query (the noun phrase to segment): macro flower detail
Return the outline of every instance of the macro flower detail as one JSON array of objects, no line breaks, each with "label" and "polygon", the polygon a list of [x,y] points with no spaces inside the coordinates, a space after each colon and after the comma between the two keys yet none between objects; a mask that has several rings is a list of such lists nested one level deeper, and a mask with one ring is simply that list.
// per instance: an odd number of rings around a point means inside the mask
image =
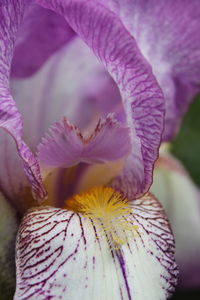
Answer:
[{"label": "macro flower detail", "polygon": [[[156,200],[151,196],[146,196],[142,199],[135,200],[132,205],[132,213],[128,216],[130,225],[138,227],[138,233],[131,236],[125,232],[123,237],[127,239],[126,245],[122,245],[118,250],[113,250],[109,242],[109,237],[101,236],[102,231],[98,232],[98,226],[92,219],[84,217],[81,213],[77,214],[68,210],[48,207],[31,211],[24,217],[18,234],[17,251],[17,289],[14,299],[47,299],[51,297],[55,299],[65,299],[69,297],[75,299],[80,296],[84,299],[102,299],[102,294],[104,299],[149,299],[149,291],[151,291],[151,299],[165,299],[174,289],[176,270],[173,257],[173,247],[174,242],[166,218],[163,218],[163,210]],[[144,283],[148,284],[144,290]]]},{"label": "macro flower detail", "polygon": [[83,214],[83,216],[90,219],[97,229],[97,240],[100,236],[99,231],[107,238],[111,250],[117,250],[122,245],[126,243],[126,238],[124,237],[128,234],[132,235],[136,232],[137,226],[131,225],[127,219],[131,213],[131,209],[130,204],[126,198],[122,195],[114,190],[110,187],[103,187],[95,187],[87,192],[73,196],[72,198],[66,201],[65,206],[68,210],[71,210],[75,212],[79,212]]},{"label": "macro flower detail", "polygon": [[[52,207],[41,207],[27,213],[18,235],[18,239],[16,247],[17,287],[14,299],[41,299],[51,297],[61,299],[69,296],[76,298],[81,293],[84,298],[94,298],[99,292],[99,284],[94,284],[85,273],[90,272],[91,267],[87,266],[92,257],[99,267],[96,271],[102,280],[107,280],[104,260],[106,260],[110,269],[116,269],[117,275],[114,286],[109,290],[105,292],[105,299],[113,298],[120,299],[124,297],[130,300],[134,297],[141,299],[149,295],[132,287],[133,280],[138,272],[142,272],[142,264],[134,264],[131,253],[137,253],[141,255],[141,248],[145,248],[142,260],[148,260],[149,268],[155,269],[156,262],[160,260],[160,266],[151,278],[147,279],[149,285],[154,285],[152,297],[164,299],[171,294],[176,284],[177,267],[174,257],[174,242],[170,227],[162,209],[157,200],[151,195],[146,195],[137,200],[129,198],[121,192],[121,187],[112,188],[113,172],[107,178],[103,186],[99,185],[100,179],[98,175],[98,168],[102,165],[102,176],[108,167],[120,164],[122,170],[127,157],[130,153],[131,149],[129,141],[129,129],[115,121],[111,115],[104,120],[100,120],[94,130],[87,138],[76,128],[64,119],[62,123],[57,123],[51,127],[50,131],[38,146],[38,159],[44,181],[48,188],[48,182],[53,175],[55,181],[54,185],[58,184],[60,173],[62,177],[66,175],[68,179],[63,188],[64,196],[62,201],[51,196],[50,190],[47,204],[55,205],[59,202],[62,208],[56,209]],[[73,266],[80,260],[79,255],[85,255],[83,268],[79,270],[81,281],[85,284],[77,289],[72,275],[68,283],[71,261]],[[88,189],[87,184],[91,182],[94,175],[98,185]],[[70,185],[72,168],[74,179],[73,186]],[[100,251],[101,255],[95,256]],[[164,252],[165,258],[161,259]],[[60,168],[64,168],[64,174]],[[68,251],[74,249],[72,253]]]},{"label": "macro flower detail", "polygon": [[77,164],[82,161],[88,163],[98,163],[117,160],[130,154],[131,150],[131,146],[129,138],[128,128],[119,124],[112,116],[107,116],[106,120],[99,120],[98,124],[91,135],[87,136],[83,136],[82,133],[65,119],[60,123],[56,123],[50,130],[49,135],[42,140],[38,147],[38,158],[41,166],[45,169],[45,165],[51,167],[69,167]]},{"label": "macro flower detail", "polygon": [[[146,1],[62,0],[5,0],[0,5],[0,127],[5,130],[0,132],[2,168],[0,172],[0,187],[2,194],[2,205],[8,200],[20,216],[20,223],[16,244],[16,283],[15,300],[42,299],[111,299],[164,300],[171,296],[177,283],[178,270],[174,255],[175,249],[173,234],[160,202],[149,191],[153,178],[154,164],[158,157],[161,140],[169,140],[175,133],[181,118],[192,96],[197,90],[198,71],[199,59],[197,49],[200,42],[197,38],[193,61],[185,40],[195,31],[200,19],[193,14],[199,11],[195,0],[183,10],[183,21],[175,17],[183,1],[160,1],[160,5],[153,0]],[[192,24],[181,41],[176,38],[184,22]],[[175,109],[179,104],[182,89],[186,90],[182,109]],[[163,20],[163,9],[166,19],[164,31],[156,32]],[[169,34],[167,41],[163,46],[163,32]],[[176,32],[172,31],[171,20],[175,20]],[[158,47],[155,52],[151,50],[155,43]],[[186,55],[187,60],[180,64]],[[173,44],[176,50],[173,55]]]}]

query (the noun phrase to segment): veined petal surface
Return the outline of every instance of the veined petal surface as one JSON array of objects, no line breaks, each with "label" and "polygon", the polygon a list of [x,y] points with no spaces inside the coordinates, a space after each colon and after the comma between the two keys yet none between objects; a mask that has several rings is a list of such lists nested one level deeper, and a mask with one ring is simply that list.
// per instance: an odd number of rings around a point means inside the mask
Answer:
[{"label": "veined petal surface", "polygon": [[17,287],[14,300],[42,299],[86,299],[109,300],[113,299],[156,300],[166,299],[173,291],[176,283],[177,269],[174,259],[174,240],[167,220],[159,203],[149,194],[142,199],[135,200],[132,207],[133,211],[129,218],[129,223],[138,226],[138,234],[131,237],[127,235],[127,244],[122,245],[120,249],[114,251],[110,248],[106,237],[92,221],[78,214],[66,210],[48,207],[30,211],[25,215],[18,234],[16,250],[17,280]]},{"label": "veined petal surface", "polygon": [[80,163],[78,162],[97,163],[111,161],[127,156],[131,150],[128,127],[123,126],[114,119],[112,115],[103,120],[100,119],[93,133],[87,136],[83,136],[80,131],[65,119],[61,122],[56,124],[51,127],[50,132],[41,142],[38,147],[38,157],[41,167],[60,167],[65,168]]},{"label": "veined petal surface", "polygon": [[0,5],[0,15],[1,19],[0,26],[0,41],[1,39],[0,48],[0,128],[4,129],[14,138],[17,148],[19,155],[22,159],[24,163],[24,169],[27,176],[29,180],[32,185],[35,197],[39,198],[43,198],[46,194],[44,188],[42,184],[39,167],[38,163],[36,159],[22,139],[22,123],[21,116],[11,95],[9,87],[9,78],[10,66],[13,54],[14,46],[16,39],[17,31],[23,15],[25,4],[23,0],[9,1],[5,0]]},{"label": "veined petal surface", "polygon": [[69,24],[88,45],[93,50],[95,54],[101,61],[117,84],[121,94],[127,119],[128,126],[130,127],[130,134],[133,150],[132,168],[136,168],[134,161],[141,165],[138,181],[138,188],[136,192],[137,195],[144,193],[149,187],[151,181],[153,164],[157,157],[163,127],[164,109],[164,100],[162,92],[153,74],[150,66],[139,50],[134,39],[126,29],[119,18],[119,17],[97,1],[83,0],[67,1],[55,1],[37,0],[38,3],[59,13],[64,16]]},{"label": "veined petal surface", "polygon": [[200,236],[199,232],[200,224],[200,191],[193,183],[189,175],[180,162],[168,154],[165,154],[160,157],[156,164],[154,172],[154,179],[151,191],[159,198],[165,209],[174,233],[176,244],[176,257],[180,272],[179,284],[181,288],[199,288],[200,282],[200,262],[199,258],[200,248]]},{"label": "veined petal surface", "polygon": [[163,135],[163,140],[167,141],[172,139],[176,133],[179,127],[182,118],[194,96],[200,89],[200,37],[199,33],[200,23],[200,9],[199,0],[158,0],[117,0],[98,0],[100,2],[118,15],[130,33],[134,36],[141,51],[145,57],[151,64],[155,75],[164,93],[166,110],[165,121],[165,129]]}]

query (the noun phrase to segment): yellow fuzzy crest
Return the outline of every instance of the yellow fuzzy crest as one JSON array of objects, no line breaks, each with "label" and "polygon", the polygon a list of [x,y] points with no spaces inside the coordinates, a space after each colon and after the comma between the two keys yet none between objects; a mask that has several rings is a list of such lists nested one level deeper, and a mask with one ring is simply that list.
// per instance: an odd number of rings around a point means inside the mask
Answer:
[{"label": "yellow fuzzy crest", "polygon": [[89,218],[98,229],[98,234],[97,238],[101,238],[101,235],[105,235],[112,249],[118,249],[121,245],[126,243],[128,235],[137,233],[137,226],[135,226],[129,222],[128,218],[132,212],[132,209],[127,199],[121,194],[110,187],[99,187],[95,187],[86,192],[81,193],[74,196],[66,200],[64,208],[83,214],[85,217]]}]

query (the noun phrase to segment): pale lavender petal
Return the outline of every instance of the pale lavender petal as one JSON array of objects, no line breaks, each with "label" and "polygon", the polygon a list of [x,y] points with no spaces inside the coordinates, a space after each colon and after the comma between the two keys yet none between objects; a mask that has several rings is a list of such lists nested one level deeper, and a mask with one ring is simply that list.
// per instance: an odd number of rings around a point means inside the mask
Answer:
[{"label": "pale lavender petal", "polygon": [[137,179],[138,185],[137,194],[142,194],[147,190],[151,182],[153,164],[158,155],[157,151],[159,146],[163,127],[164,107],[164,101],[162,93],[152,73],[151,68],[140,52],[133,37],[129,33],[116,15],[96,1],[77,0],[73,1],[55,1],[37,0],[37,2],[56,11],[65,17],[70,25],[93,50],[95,54],[102,62],[117,84],[119,88],[123,101],[129,127],[133,150],[132,169],[136,168],[138,163],[140,166],[139,171],[142,170]]},{"label": "pale lavender petal", "polygon": [[0,47],[0,112],[0,128],[4,129],[14,138],[17,148],[19,155],[22,159],[24,164],[24,169],[27,176],[33,188],[34,195],[39,198],[43,198],[45,194],[44,188],[42,184],[39,167],[37,160],[23,141],[22,138],[22,123],[20,114],[17,109],[14,101],[10,93],[9,86],[9,75],[11,59],[12,59],[14,45],[16,37],[17,31],[19,25],[23,14],[24,8],[24,1],[18,0],[16,1],[5,1],[1,4],[0,9],[0,15],[1,19],[0,26],[0,38],[1,42]]},{"label": "pale lavender petal", "polygon": [[[24,137],[31,149],[36,150],[37,146],[51,125],[65,116],[73,124],[83,130],[90,126],[92,122],[95,125],[101,116],[101,111],[104,117],[115,108],[114,100],[117,98],[120,105],[121,99],[117,87],[101,63],[97,59],[87,45],[79,38],[75,37],[71,42],[51,56],[43,67],[33,76],[23,79],[11,79],[11,86],[12,93],[22,114],[22,118],[24,126]],[[106,109],[103,102],[108,102],[107,107],[110,103],[110,99],[114,106]],[[121,120],[120,114],[121,114],[119,107],[116,116]],[[35,92],[30,94],[30,90]]]},{"label": "pale lavender petal", "polygon": [[96,163],[111,161],[127,156],[131,152],[131,147],[128,128],[119,124],[112,116],[108,116],[105,120],[99,120],[99,121],[93,133],[87,136],[82,135],[78,129],[72,125],[64,118],[63,121],[52,126],[48,135],[44,138],[42,140],[38,147],[38,157],[41,167],[59,167],[66,168],[79,163],[79,162]]},{"label": "pale lavender petal", "polygon": [[195,288],[199,288],[200,284],[200,261],[199,257],[200,251],[200,236],[199,232],[200,224],[200,190],[195,186],[184,167],[174,158],[168,154],[164,154],[158,159],[154,172],[154,180],[151,189],[160,200],[164,207],[168,216],[175,237],[176,245],[176,258],[180,271],[179,286],[184,289]]},{"label": "pale lavender petal", "polygon": [[37,210],[29,211],[24,218],[19,231],[16,246],[17,286],[14,300],[36,299],[40,300],[47,299],[69,299],[73,300],[82,299],[95,299],[100,300],[105,299],[164,300],[173,292],[176,284],[177,268],[174,258],[174,240],[167,220],[158,202],[151,195],[144,198],[136,201],[133,205],[133,212],[129,220],[134,225],[138,225],[138,235],[132,236],[126,235],[128,241],[117,251],[111,249],[106,236],[102,235],[97,239],[98,232],[95,224],[81,215],[65,210],[48,207]]},{"label": "pale lavender petal", "polygon": [[65,44],[67,44],[72,38],[75,35],[73,31],[62,17],[47,9],[45,9],[35,4],[30,1],[27,5],[23,20],[23,22],[20,27],[18,33],[11,70],[11,75],[17,77],[23,77],[31,75],[38,70],[41,66],[51,55]]},{"label": "pale lavender petal", "polygon": [[163,136],[163,140],[169,140],[173,138],[179,127],[182,118],[194,96],[200,89],[200,37],[199,33],[200,23],[200,9],[199,0],[166,0],[148,0],[138,0],[134,1],[130,0],[98,0],[103,4],[120,16],[121,20],[129,31],[135,38],[142,53],[151,64],[155,75],[164,92],[166,106],[165,129]]}]

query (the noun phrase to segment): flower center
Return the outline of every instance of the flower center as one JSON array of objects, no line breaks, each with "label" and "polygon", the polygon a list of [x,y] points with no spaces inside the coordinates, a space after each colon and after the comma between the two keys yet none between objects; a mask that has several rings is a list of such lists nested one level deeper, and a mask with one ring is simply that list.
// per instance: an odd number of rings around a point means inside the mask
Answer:
[{"label": "flower center", "polygon": [[93,222],[94,226],[98,228],[98,232],[97,239],[102,236],[106,236],[108,242],[112,249],[118,249],[121,245],[126,243],[129,234],[134,235],[137,231],[137,227],[130,220],[130,216],[132,212],[132,209],[127,199],[121,194],[117,192],[111,187],[103,187],[95,187],[86,192],[81,193],[74,196],[66,200],[64,208],[74,211],[78,213],[82,213],[85,217],[90,219]]}]

